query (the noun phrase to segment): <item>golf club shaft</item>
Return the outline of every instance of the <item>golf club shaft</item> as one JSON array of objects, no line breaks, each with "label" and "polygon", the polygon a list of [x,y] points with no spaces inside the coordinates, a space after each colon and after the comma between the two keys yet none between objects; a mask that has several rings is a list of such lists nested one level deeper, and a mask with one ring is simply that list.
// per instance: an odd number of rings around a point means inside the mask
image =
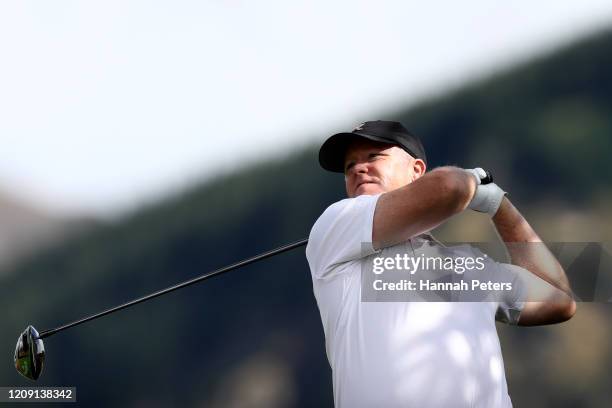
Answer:
[{"label": "golf club shaft", "polygon": [[255,262],[290,250],[305,245],[309,239],[302,239],[302,240],[289,244],[280,247],[216,270],[156,292],[146,295],[123,304],[98,313],[64,325],[56,328],[47,330],[40,332],[39,337],[41,339],[48,337],[58,332],[123,309],[151,299],[194,284],[212,277]]}]

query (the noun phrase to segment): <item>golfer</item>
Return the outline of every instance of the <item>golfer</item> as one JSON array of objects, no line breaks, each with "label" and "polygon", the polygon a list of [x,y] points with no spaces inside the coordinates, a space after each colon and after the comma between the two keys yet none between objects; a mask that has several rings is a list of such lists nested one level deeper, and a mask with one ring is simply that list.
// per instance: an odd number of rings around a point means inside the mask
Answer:
[{"label": "golfer", "polygon": [[[306,253],[312,276],[314,293],[320,312],[326,340],[326,352],[332,371],[335,406],[341,408],[374,407],[511,407],[495,319],[514,325],[538,325],[562,322],[571,318],[576,308],[565,272],[551,253],[541,244],[537,249],[529,243],[542,242],[537,234],[505,195],[502,189],[490,181],[483,169],[467,170],[455,167],[440,167],[428,172],[425,151],[421,142],[400,123],[387,121],[364,122],[351,132],[335,134],[327,139],[320,149],[319,160],[323,169],[344,174],[347,198],[330,205],[315,223],[311,231]],[[361,276],[364,264],[386,254],[405,253],[413,257],[434,253],[478,256],[483,254],[469,245],[445,248],[428,232],[463,210],[474,210],[488,215],[510,254],[512,264],[498,263],[485,255],[485,270],[508,277],[511,288],[493,302],[364,302]],[[534,298],[525,277],[543,282],[546,296]]]}]

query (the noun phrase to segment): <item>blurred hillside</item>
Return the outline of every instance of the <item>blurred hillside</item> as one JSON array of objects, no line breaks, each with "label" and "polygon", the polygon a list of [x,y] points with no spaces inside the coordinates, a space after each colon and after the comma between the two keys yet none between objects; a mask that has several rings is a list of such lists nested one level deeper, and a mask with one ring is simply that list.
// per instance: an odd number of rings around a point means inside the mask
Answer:
[{"label": "blurred hillside", "polygon": [[[323,334],[303,250],[297,250],[60,334],[46,340],[47,366],[38,385],[77,386],[79,403],[89,406],[105,406],[316,407],[332,406],[331,374],[325,355]],[[112,224],[101,226],[17,266],[0,281],[3,316],[0,340],[7,360],[0,372],[1,385],[33,385],[18,376],[11,364],[16,337],[29,323],[41,329],[50,328],[257,253],[307,236],[312,223],[329,204],[343,197],[343,178],[320,171],[316,158],[318,146],[232,174],[220,176]],[[612,30],[520,67],[513,68],[475,84],[408,109],[399,109],[380,119],[399,119],[424,139],[431,166],[454,164],[464,167],[480,166],[492,169],[498,181],[546,239],[555,241],[602,240],[612,236],[612,218],[610,214],[612,170],[608,160],[612,151]],[[510,392],[516,406],[599,407],[609,406],[612,361],[610,329],[612,310],[608,305],[580,304],[578,315],[565,325],[529,329],[499,326]],[[495,236],[486,217],[465,213],[437,232],[445,240],[479,240]]]},{"label": "blurred hillside", "polygon": [[72,219],[61,218],[50,214],[39,208],[0,189],[0,274],[5,271],[13,264],[33,253],[70,238],[70,237],[96,225],[93,219],[80,217]]},{"label": "blurred hillside", "polygon": [[612,147],[612,86],[610,42],[610,30],[588,41],[577,43],[570,48],[558,51],[522,67],[510,69],[472,86],[424,103],[408,111],[401,111],[393,116],[408,124],[418,134],[425,137],[430,158],[435,164],[456,163],[470,167],[478,164],[495,169],[497,179],[505,185],[511,184],[513,197],[521,201],[531,203],[534,199],[559,198],[574,205],[586,205],[599,195],[609,195],[612,182],[612,168],[608,160]]}]

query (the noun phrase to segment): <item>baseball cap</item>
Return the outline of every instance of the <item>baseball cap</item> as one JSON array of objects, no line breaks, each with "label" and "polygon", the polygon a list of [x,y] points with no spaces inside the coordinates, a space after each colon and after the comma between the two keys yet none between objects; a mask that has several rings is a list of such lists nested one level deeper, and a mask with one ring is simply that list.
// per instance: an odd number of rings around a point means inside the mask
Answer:
[{"label": "baseball cap", "polygon": [[319,152],[319,163],[325,170],[344,173],[344,160],[346,151],[349,145],[355,138],[360,137],[375,141],[394,144],[402,148],[412,156],[421,159],[427,164],[426,157],[424,148],[419,138],[411,133],[399,122],[378,120],[365,122],[356,127],[350,132],[344,132],[335,134],[329,137],[322,145]]}]

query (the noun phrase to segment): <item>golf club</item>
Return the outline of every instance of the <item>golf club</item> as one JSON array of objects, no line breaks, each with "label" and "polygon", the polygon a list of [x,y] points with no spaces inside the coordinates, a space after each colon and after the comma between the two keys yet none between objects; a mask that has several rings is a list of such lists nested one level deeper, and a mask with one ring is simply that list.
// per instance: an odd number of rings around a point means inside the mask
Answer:
[{"label": "golf club", "polygon": [[303,239],[293,243],[285,245],[224,267],[158,291],[133,300],[120,305],[95,314],[80,319],[52,329],[45,330],[39,333],[33,326],[28,325],[24,332],[18,338],[15,350],[14,359],[15,366],[18,372],[25,377],[35,381],[40,377],[44,365],[45,351],[42,339],[67,329],[78,325],[118,311],[137,304],[171,292],[191,285],[221,274],[255,262],[290,250],[305,245],[309,239]]}]

